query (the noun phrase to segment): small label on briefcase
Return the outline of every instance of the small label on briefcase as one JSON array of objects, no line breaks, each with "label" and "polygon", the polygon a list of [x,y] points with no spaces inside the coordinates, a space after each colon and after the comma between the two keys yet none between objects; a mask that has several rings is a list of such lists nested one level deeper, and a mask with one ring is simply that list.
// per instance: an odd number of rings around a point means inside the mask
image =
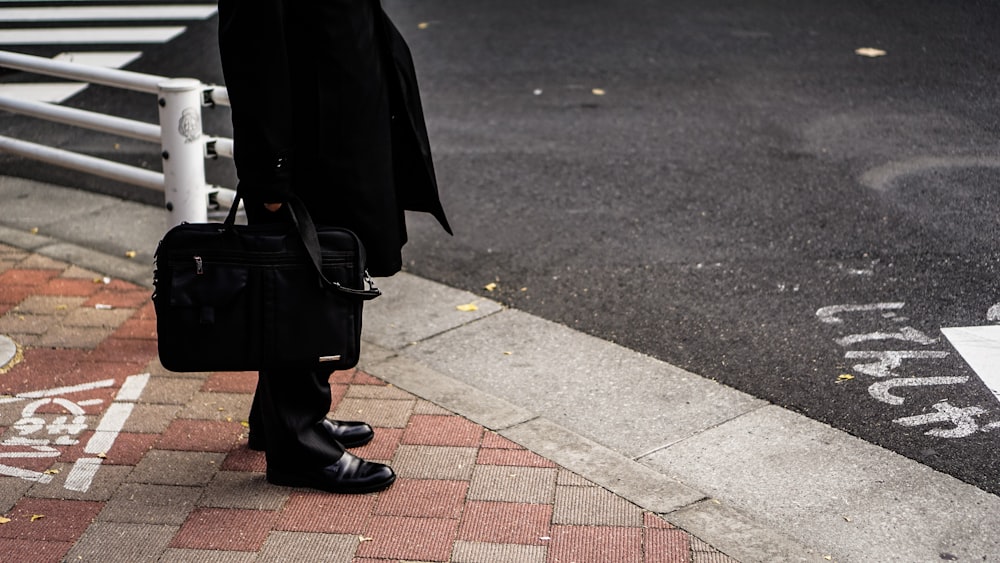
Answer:
[{"label": "small label on briefcase", "polygon": [[338,361],[341,359],[341,355],[332,355],[328,356],[320,356],[319,361],[320,362],[327,362]]}]

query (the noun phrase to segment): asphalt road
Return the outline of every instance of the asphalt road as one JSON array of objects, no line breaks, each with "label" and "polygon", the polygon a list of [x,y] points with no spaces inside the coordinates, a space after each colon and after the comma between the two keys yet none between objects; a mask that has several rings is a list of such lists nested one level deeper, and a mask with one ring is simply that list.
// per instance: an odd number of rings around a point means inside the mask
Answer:
[{"label": "asphalt road", "polygon": [[[548,1],[386,0],[385,5],[410,42],[418,66],[442,193],[456,236],[448,238],[428,217],[412,215],[407,271],[471,291],[688,369],[832,425],[995,493],[1000,493],[1000,406],[941,328],[995,326],[1000,318],[990,309],[1000,301],[996,219],[1000,210],[999,135],[1000,6],[992,2],[868,1],[774,1],[552,0]],[[221,82],[212,20],[190,25],[186,33],[166,46],[147,48],[131,70]],[[1,117],[3,129],[155,167],[156,150],[87,133],[75,133]],[[148,99],[92,87],[68,102],[73,105],[156,120]],[[233,186],[231,163],[219,161],[209,169],[212,181]],[[227,112],[218,109],[206,118],[206,130],[227,135]],[[120,188],[67,175],[61,181],[108,192]],[[0,163],[15,174],[59,175],[5,160]],[[157,195],[129,190],[129,197],[156,202]],[[885,51],[865,57],[859,47]]]}]

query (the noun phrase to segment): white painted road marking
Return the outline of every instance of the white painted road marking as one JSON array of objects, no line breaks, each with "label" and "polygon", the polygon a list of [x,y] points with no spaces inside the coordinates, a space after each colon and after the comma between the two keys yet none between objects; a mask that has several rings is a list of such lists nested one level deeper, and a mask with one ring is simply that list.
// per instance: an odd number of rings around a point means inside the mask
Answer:
[{"label": "white painted road marking", "polygon": [[[103,402],[97,398],[74,402],[61,396],[74,393],[109,387],[114,384],[113,378],[90,383],[22,393],[15,396],[0,399],[0,404],[35,399],[22,409],[21,418],[11,427],[19,433],[3,441],[0,445],[13,448],[15,451],[0,451],[0,458],[47,458],[60,456],[61,451],[54,446],[70,446],[79,442],[74,438],[86,429],[86,418],[82,405],[96,405]],[[112,403],[104,413],[93,434],[84,447],[84,452],[98,457],[83,457],[76,460],[64,484],[64,489],[87,492],[102,461],[100,455],[110,451],[150,378],[149,372],[127,377]],[[0,474],[45,483],[51,482],[52,476],[44,473],[0,464]],[[35,414],[38,408],[50,404],[56,404],[72,416],[55,416],[51,421]],[[16,448],[27,448],[31,451],[20,450]]]},{"label": "white painted road marking", "polygon": [[217,10],[216,5],[142,5],[138,6],[57,6],[26,8],[0,8],[0,22],[47,22],[92,21],[96,20],[109,21],[174,20],[196,20],[211,17]]},{"label": "white painted road marking", "polygon": [[[80,82],[41,82],[37,83],[24,83],[0,84],[0,95],[23,100],[51,103],[60,103],[87,88],[88,84]],[[137,59],[142,55],[141,51],[109,51],[105,52],[66,52],[58,54],[54,59],[58,60],[108,68],[121,68]]]},{"label": "white painted road marking", "polygon": [[941,328],[942,332],[977,375],[985,384],[996,398],[1000,401],[1000,326],[996,325],[989,326]]},{"label": "white painted road marking", "polygon": [[99,52],[67,52],[61,53],[52,58],[56,60],[101,67],[108,68],[121,68],[141,57],[142,51],[101,51]]},{"label": "white painted road marking", "polygon": [[[104,454],[110,450],[124,426],[134,407],[134,401],[137,401],[150,377],[150,373],[128,376],[117,394],[114,401],[105,412],[94,433],[84,448],[86,454]],[[78,458],[66,479],[64,488],[82,492],[87,491],[102,461],[102,457]]]},{"label": "white painted road marking", "polygon": [[145,27],[103,27],[16,29],[0,29],[0,45],[41,45],[64,44],[129,44],[164,43],[173,39],[185,31],[184,26],[149,26]]},{"label": "white painted road marking", "polygon": [[90,390],[109,387],[114,384],[114,379],[106,379],[99,381],[44,390],[21,393],[11,397],[0,398],[0,404],[5,403],[34,398],[49,397]]}]

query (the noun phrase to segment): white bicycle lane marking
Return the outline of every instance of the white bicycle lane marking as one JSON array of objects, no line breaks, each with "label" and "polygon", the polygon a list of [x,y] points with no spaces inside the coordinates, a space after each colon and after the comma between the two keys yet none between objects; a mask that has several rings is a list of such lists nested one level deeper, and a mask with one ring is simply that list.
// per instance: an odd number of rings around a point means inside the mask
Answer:
[{"label": "white bicycle lane marking", "polygon": [[[881,350],[845,350],[844,359],[863,361],[852,365],[853,371],[877,379],[868,388],[869,396],[883,404],[921,410],[920,414],[894,418],[893,423],[906,427],[931,427],[923,434],[940,438],[962,438],[981,432],[1000,431],[1000,421],[995,419],[1000,410],[976,405],[954,406],[946,398],[931,405],[907,405],[907,397],[892,392],[898,389],[930,386],[944,388],[967,384],[970,378],[966,376],[927,376],[915,377],[904,375],[908,365],[919,363],[929,366],[950,356],[949,350],[927,348],[941,347],[940,340],[909,326],[898,326],[910,320],[902,314],[905,302],[880,302],[863,304],[842,304],[823,307],[816,311],[816,318],[826,325],[845,329],[848,333],[832,340],[842,348],[862,347],[871,342],[893,342],[892,346],[907,345],[905,349]],[[942,333],[979,379],[983,381],[995,397],[1000,401],[1000,325],[974,327],[940,328]],[[996,305],[986,314],[989,322],[1000,320],[1000,305]],[[848,328],[845,318],[856,321]],[[852,380],[852,374],[841,375]]]},{"label": "white bicycle lane marking", "polygon": [[[73,401],[71,395],[114,386],[113,378],[88,383],[22,393],[9,397],[0,398],[0,406],[29,401],[21,409],[20,418],[12,427],[14,435],[0,442],[0,460],[55,458],[62,453],[61,449],[79,444],[78,436],[87,429],[85,407],[101,404],[103,399]],[[72,491],[87,492],[106,453],[112,448],[150,377],[148,373],[128,376],[101,418],[92,435],[84,447],[84,455],[75,461],[65,481],[64,488]],[[53,478],[52,474],[0,463],[0,474],[48,484]],[[46,417],[38,415],[38,409],[48,405],[55,405],[66,413]]]}]

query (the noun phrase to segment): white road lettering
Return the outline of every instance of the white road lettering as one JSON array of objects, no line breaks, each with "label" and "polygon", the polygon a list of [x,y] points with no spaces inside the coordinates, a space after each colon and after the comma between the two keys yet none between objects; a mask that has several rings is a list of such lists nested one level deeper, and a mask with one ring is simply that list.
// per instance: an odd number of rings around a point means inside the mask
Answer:
[{"label": "white road lettering", "polygon": [[900,405],[904,403],[904,398],[890,393],[890,390],[898,387],[911,387],[941,385],[952,385],[965,383],[969,378],[962,376],[960,377],[928,377],[906,378],[896,378],[882,381],[872,384],[869,388],[869,392],[872,397],[882,402],[893,405]]},{"label": "white road lettering", "polygon": [[903,308],[905,304],[904,302],[888,302],[886,303],[862,304],[856,304],[838,305],[823,307],[816,311],[816,315],[820,321],[829,324],[840,324],[844,321],[837,316],[842,313],[855,312],[887,311],[897,310]]},{"label": "white road lettering", "polygon": [[[58,457],[62,452],[57,446],[77,445],[79,435],[87,428],[85,406],[100,405],[103,401],[99,399],[87,399],[76,402],[59,395],[84,392],[115,385],[113,378],[90,383],[23,393],[1,400],[2,403],[35,399],[23,407],[19,420],[12,425],[17,434],[0,443],[0,458],[18,459]],[[110,450],[124,426],[151,375],[146,373],[128,377],[103,415],[94,433],[83,448],[86,454],[103,454]],[[103,460],[99,456],[76,459],[63,487],[75,491],[87,491]],[[52,481],[51,475],[0,464],[0,474],[45,483]],[[37,411],[45,405],[55,405],[68,414],[40,415]]]},{"label": "white road lettering", "polygon": [[862,334],[853,334],[841,338],[835,339],[835,342],[844,347],[851,345],[872,341],[895,340],[914,342],[923,345],[929,345],[938,342],[938,339],[931,338],[922,332],[911,327],[903,327],[897,332],[883,332],[879,331]]},{"label": "white road lettering", "polygon": [[924,434],[944,438],[960,438],[972,435],[980,429],[975,417],[986,413],[987,411],[979,407],[958,408],[951,405],[946,401],[942,401],[932,406],[937,412],[897,419],[892,422],[905,426],[917,426],[941,423],[951,423],[954,428],[936,428],[929,430]]},{"label": "white road lettering", "polygon": [[[869,396],[884,404],[899,406],[908,402],[906,397],[894,393],[895,389],[968,384],[969,376],[951,376],[952,364],[941,364],[939,368],[948,370],[949,376],[933,376],[935,366],[926,363],[951,357],[951,352],[939,349],[883,350],[858,349],[874,343],[895,340],[912,343],[914,348],[939,344],[941,339],[932,337],[910,326],[899,326],[910,319],[901,314],[904,302],[881,302],[866,304],[845,304],[822,307],[816,311],[816,318],[825,325],[838,325],[840,334],[832,339],[839,346],[856,348],[844,352],[844,359],[857,361],[851,366],[854,373],[879,379],[868,387]],[[1000,401],[1000,325],[978,327],[944,328],[940,330],[995,396]],[[957,407],[937,397],[933,412],[895,418],[892,422],[907,427],[933,425],[924,435],[945,438],[961,438],[980,432],[1000,431],[1000,421],[994,420],[979,424],[975,418],[997,412],[978,406]],[[1000,322],[1000,302],[990,308],[986,316],[990,322]],[[923,377],[902,373],[910,369]],[[851,331],[847,329],[847,320],[852,321]],[[871,332],[860,332],[858,326]],[[850,376],[841,381],[851,381]]]},{"label": "white road lettering", "polygon": [[844,354],[846,359],[872,359],[877,361],[865,364],[856,364],[851,367],[854,371],[875,377],[889,377],[892,371],[901,366],[904,359],[941,359],[949,356],[949,352],[937,351],[849,351]]}]

